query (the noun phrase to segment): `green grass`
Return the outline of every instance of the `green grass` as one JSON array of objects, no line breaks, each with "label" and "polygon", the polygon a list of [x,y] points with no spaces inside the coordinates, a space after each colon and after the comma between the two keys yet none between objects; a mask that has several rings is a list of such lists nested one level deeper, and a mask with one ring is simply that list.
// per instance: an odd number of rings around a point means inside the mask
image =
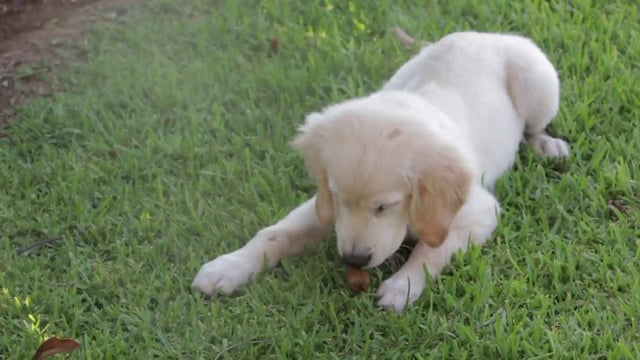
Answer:
[{"label": "green grass", "polygon": [[[640,92],[640,9],[635,1],[421,1],[253,1],[157,0],[146,5],[122,24],[101,25],[84,43],[88,60],[61,76],[65,91],[23,107],[0,143],[0,359],[29,359],[41,340],[49,336],[76,337],[84,346],[71,358],[96,359],[234,359],[279,358],[388,359],[399,358],[504,359],[565,358],[632,359],[640,357]],[[417,50],[403,48],[386,30],[397,24],[422,40],[434,40],[449,32],[464,29],[517,32],[534,38],[558,68],[562,84],[561,112],[550,130],[573,144],[569,161],[543,161],[524,147],[514,170],[499,182],[496,192],[506,210],[498,230],[485,247],[457,257],[440,278],[430,281],[421,299],[400,315],[377,310],[371,293],[355,297],[348,292],[331,237],[318,253],[287,260],[234,297],[205,300],[188,289],[202,263],[242,245],[260,228],[272,223],[313,193],[313,185],[289,142],[305,114],[327,104],[373,91]],[[20,255],[17,250],[41,238],[63,235],[63,240]],[[620,199],[630,207],[626,213],[612,214],[607,201]],[[394,269],[384,268],[373,275],[374,286]],[[279,38],[279,53],[270,54],[270,38]]]}]

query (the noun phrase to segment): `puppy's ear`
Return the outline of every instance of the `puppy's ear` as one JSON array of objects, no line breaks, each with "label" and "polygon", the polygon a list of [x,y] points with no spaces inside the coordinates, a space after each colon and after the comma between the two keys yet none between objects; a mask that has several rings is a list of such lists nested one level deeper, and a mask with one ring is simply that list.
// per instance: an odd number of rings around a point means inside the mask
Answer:
[{"label": "puppy's ear", "polygon": [[[472,182],[472,172],[466,165],[466,161],[456,156],[440,154],[435,162],[431,161],[418,168],[412,180],[412,196],[410,208],[410,225],[419,236],[421,240],[434,247],[441,245],[448,235],[450,226],[455,216],[466,200]],[[425,159],[433,158],[434,154],[430,154]]]},{"label": "puppy's ear", "polygon": [[318,113],[314,113],[307,116],[305,124],[300,127],[299,133],[292,142],[293,148],[300,152],[303,157],[308,170],[310,174],[315,180],[317,188],[315,203],[316,212],[319,220],[327,225],[333,221],[333,198],[328,184],[328,180],[322,157],[322,150],[327,136],[323,130],[322,121],[322,115]]},{"label": "puppy's ear", "polygon": [[329,224],[333,222],[333,197],[329,189],[328,184],[328,180],[325,172],[323,171],[320,176],[320,178],[317,182],[317,189],[315,203],[315,207],[317,215],[320,221],[325,224]]}]

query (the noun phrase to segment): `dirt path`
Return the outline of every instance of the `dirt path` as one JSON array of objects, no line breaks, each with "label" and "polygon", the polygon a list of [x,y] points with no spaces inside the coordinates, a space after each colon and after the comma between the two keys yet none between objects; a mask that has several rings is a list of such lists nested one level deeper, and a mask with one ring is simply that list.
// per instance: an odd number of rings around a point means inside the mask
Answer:
[{"label": "dirt path", "polygon": [[46,95],[55,90],[50,84],[43,81],[45,75],[55,77],[56,70],[63,66],[60,50],[69,46],[82,35],[87,26],[97,22],[113,20],[126,15],[130,7],[138,1],[132,0],[0,0],[0,128],[4,127],[15,114],[15,106],[33,95]]}]

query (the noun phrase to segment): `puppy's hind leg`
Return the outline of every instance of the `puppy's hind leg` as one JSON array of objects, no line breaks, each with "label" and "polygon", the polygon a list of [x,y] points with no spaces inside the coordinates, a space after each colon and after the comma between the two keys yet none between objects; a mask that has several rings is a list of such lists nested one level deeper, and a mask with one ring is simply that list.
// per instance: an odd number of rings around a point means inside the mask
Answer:
[{"label": "puppy's hind leg", "polygon": [[533,134],[525,134],[526,141],[530,144],[537,154],[544,156],[557,158],[566,157],[569,155],[570,147],[568,143],[562,139],[553,137],[544,132]]},{"label": "puppy's hind leg", "polygon": [[518,38],[511,44],[507,53],[507,85],[509,93],[516,110],[525,123],[525,139],[539,155],[553,157],[564,157],[569,155],[569,146],[564,140],[548,135],[545,130],[547,126],[557,114],[559,105],[559,80],[555,69],[544,53],[530,40],[523,38]]},{"label": "puppy's hind leg", "polygon": [[227,254],[222,255],[203,265],[193,281],[192,288],[209,295],[217,291],[227,294],[231,294],[239,287],[251,281],[255,275],[261,272],[266,268],[271,268],[278,264],[283,257],[298,254],[307,247],[315,247],[326,235],[329,229],[329,225],[323,223],[318,219],[315,208],[315,196],[291,212],[284,218],[275,224],[261,230],[248,242],[241,248]]}]

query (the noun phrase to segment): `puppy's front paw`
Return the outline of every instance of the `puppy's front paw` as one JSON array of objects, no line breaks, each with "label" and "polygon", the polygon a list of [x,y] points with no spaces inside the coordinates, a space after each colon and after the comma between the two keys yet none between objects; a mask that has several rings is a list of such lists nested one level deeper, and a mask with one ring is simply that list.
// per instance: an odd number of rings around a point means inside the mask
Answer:
[{"label": "puppy's front paw", "polygon": [[406,306],[414,302],[421,294],[425,286],[424,276],[412,276],[403,271],[395,274],[381,284],[377,292],[378,306],[386,309],[390,309],[399,312],[403,311]]},{"label": "puppy's front paw", "polygon": [[543,133],[541,134],[530,135],[527,139],[528,142],[539,155],[544,156],[550,157],[557,158],[565,157],[569,155],[569,147],[568,143],[561,139],[552,137]]},{"label": "puppy's front paw", "polygon": [[205,294],[210,295],[216,291],[219,291],[228,295],[232,293],[239,287],[251,281],[252,275],[258,271],[252,261],[241,254],[236,252],[223,255],[203,265],[194,279],[191,287]]}]

